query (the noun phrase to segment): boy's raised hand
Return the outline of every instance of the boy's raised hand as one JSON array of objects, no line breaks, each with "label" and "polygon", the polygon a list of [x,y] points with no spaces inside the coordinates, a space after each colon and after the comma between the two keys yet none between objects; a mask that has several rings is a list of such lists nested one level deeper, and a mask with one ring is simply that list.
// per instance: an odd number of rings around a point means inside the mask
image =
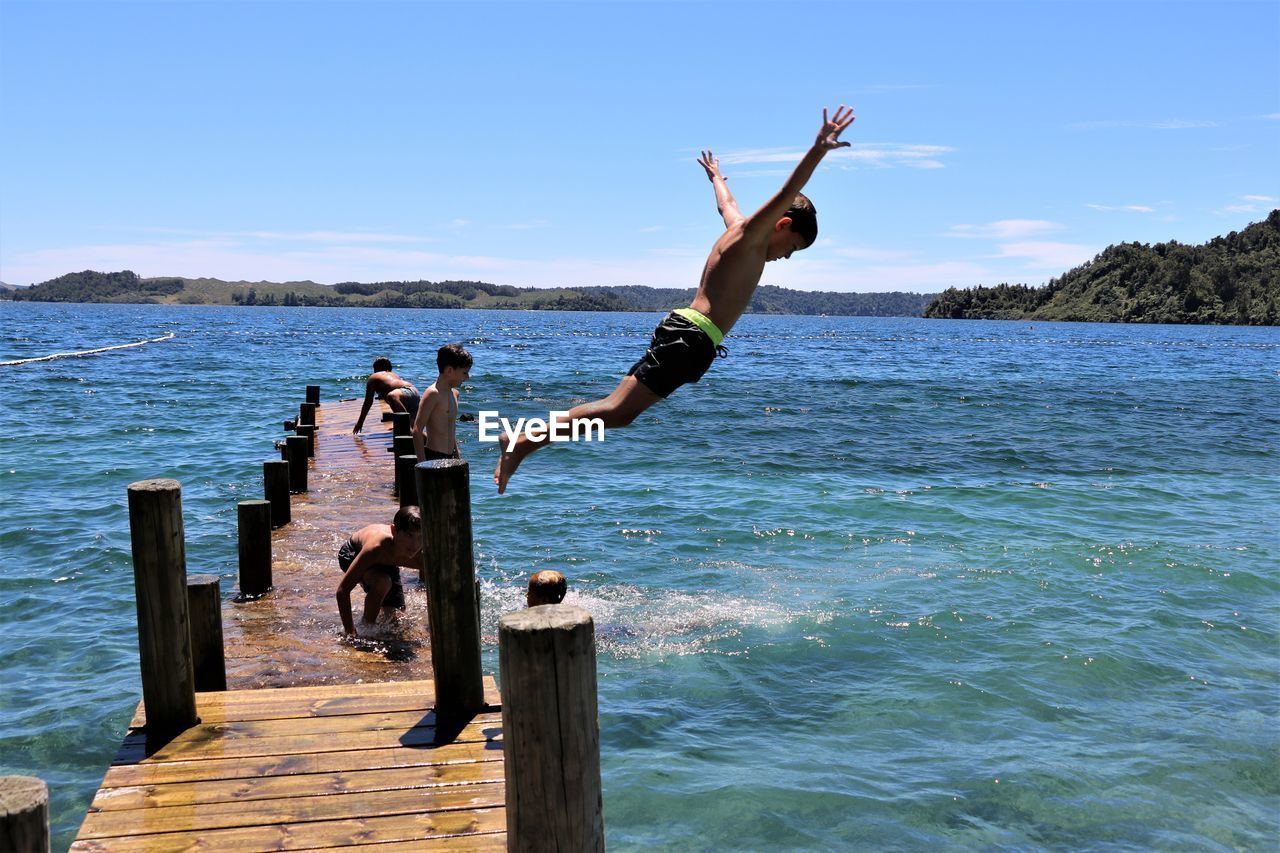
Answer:
[{"label": "boy's raised hand", "polygon": [[830,150],[841,147],[849,147],[851,143],[839,140],[840,133],[848,127],[854,120],[854,111],[842,104],[830,119],[826,107],[823,111],[823,125],[817,137],[815,145],[826,150]]},{"label": "boy's raised hand", "polygon": [[707,174],[708,179],[712,181],[717,177],[727,180],[723,176],[719,171],[718,160],[714,156],[711,151],[701,151],[701,156],[698,160],[698,164],[702,165]]}]

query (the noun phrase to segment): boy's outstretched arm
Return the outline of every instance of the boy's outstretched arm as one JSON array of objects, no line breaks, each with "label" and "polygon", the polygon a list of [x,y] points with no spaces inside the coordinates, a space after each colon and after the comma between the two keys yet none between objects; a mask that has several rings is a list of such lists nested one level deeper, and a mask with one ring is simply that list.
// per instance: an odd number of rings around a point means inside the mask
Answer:
[{"label": "boy's outstretched arm", "polygon": [[787,181],[775,196],[750,217],[747,224],[748,228],[758,228],[771,229],[792,204],[796,195],[805,185],[826,153],[837,148],[850,146],[849,142],[839,141],[839,136],[854,120],[853,108],[847,108],[842,104],[829,119],[827,108],[823,109],[823,123],[814,144],[802,158]]},{"label": "boy's outstretched arm", "polygon": [[360,433],[373,402],[375,395],[375,389],[371,381],[367,383],[365,396],[360,413],[352,431],[355,434]]},{"label": "boy's outstretched arm", "polygon": [[718,212],[723,217],[726,228],[731,227],[746,218],[740,211],[734,198],[727,186],[727,179],[720,173],[718,162],[710,150],[701,152],[701,157],[697,160],[703,167],[714,188]]}]

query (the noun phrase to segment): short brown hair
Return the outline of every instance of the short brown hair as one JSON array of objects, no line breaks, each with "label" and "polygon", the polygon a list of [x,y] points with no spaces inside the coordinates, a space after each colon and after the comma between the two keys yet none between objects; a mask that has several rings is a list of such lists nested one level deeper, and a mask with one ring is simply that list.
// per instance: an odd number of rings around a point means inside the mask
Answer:
[{"label": "short brown hair", "polygon": [[818,232],[816,216],[816,210],[809,198],[798,192],[793,202],[784,215],[791,219],[790,230],[807,238],[806,248],[814,244]]},{"label": "short brown hair", "polygon": [[555,570],[543,570],[532,575],[529,582],[527,597],[527,605],[531,607],[540,605],[560,603],[566,595],[567,589],[567,582],[563,574]]},{"label": "short brown hair", "polygon": [[408,505],[400,508],[393,517],[392,523],[396,530],[410,533],[421,531],[421,516],[420,507],[413,505]]},{"label": "short brown hair", "polygon": [[390,371],[394,369],[391,361],[387,356],[382,356],[374,359],[373,367],[375,372]]},{"label": "short brown hair", "polygon": [[459,342],[441,346],[437,354],[437,367],[441,372],[447,367],[470,369],[473,363],[473,358]]}]

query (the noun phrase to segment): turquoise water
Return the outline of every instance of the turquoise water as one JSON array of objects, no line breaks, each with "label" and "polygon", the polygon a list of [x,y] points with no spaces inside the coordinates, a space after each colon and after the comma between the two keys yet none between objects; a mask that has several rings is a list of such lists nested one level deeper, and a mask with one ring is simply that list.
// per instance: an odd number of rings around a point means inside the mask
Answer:
[{"label": "turquoise water", "polygon": [[[1270,329],[961,322],[871,318],[745,317],[727,342],[732,357],[604,444],[549,448],[526,461],[502,498],[489,481],[496,450],[459,425],[472,468],[477,565],[484,583],[485,634],[493,642],[498,615],[517,606],[529,571],[559,567],[597,622],[606,829],[612,849],[1264,849],[1280,838],[1280,414],[1280,331]],[[235,576],[235,501],[260,495],[260,464],[308,384],[321,384],[325,399],[357,396],[373,355],[386,354],[421,387],[432,377],[436,347],[461,339],[477,357],[462,409],[532,417],[607,393],[643,348],[657,315],[138,306],[68,306],[0,303],[0,362],[173,335],[172,339],[95,355],[0,367],[2,454],[0,772],[38,774],[52,785],[56,847],[69,844],[140,695],[124,486],[137,479],[172,476],[183,483],[189,570]],[[487,647],[485,671],[497,674],[496,648]]]}]

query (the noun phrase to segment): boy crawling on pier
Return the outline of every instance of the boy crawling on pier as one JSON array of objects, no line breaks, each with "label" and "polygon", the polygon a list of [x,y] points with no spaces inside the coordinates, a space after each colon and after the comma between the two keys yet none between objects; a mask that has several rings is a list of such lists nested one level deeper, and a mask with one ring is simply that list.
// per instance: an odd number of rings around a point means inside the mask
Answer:
[{"label": "boy crawling on pier", "polygon": [[[815,142],[776,195],[750,217],[742,215],[710,150],[699,159],[714,187],[717,206],[727,228],[714,245],[704,267],[696,295],[689,307],[675,310],[657,326],[646,353],[608,397],[577,406],[568,412],[568,420],[601,419],[606,429],[628,426],[638,415],[685,383],[698,382],[717,356],[728,356],[721,341],[748,307],[767,262],[785,258],[812,245],[817,236],[816,209],[800,191],[828,151],[851,145],[838,137],[854,120],[853,111],[841,105],[830,118],[824,108],[822,125]],[[522,432],[511,446],[506,439],[493,476],[500,494],[523,459],[546,443],[552,433],[550,429],[539,439]]]},{"label": "boy crawling on pier", "polygon": [[366,593],[361,625],[364,629],[375,626],[380,609],[384,610],[389,618],[405,608],[405,600],[399,572],[399,566],[416,567],[421,562],[422,539],[420,510],[416,505],[399,508],[390,524],[372,524],[355,531],[340,548],[337,557],[340,568],[344,573],[335,593],[345,635],[357,636],[352,614],[351,592],[358,583]]}]

